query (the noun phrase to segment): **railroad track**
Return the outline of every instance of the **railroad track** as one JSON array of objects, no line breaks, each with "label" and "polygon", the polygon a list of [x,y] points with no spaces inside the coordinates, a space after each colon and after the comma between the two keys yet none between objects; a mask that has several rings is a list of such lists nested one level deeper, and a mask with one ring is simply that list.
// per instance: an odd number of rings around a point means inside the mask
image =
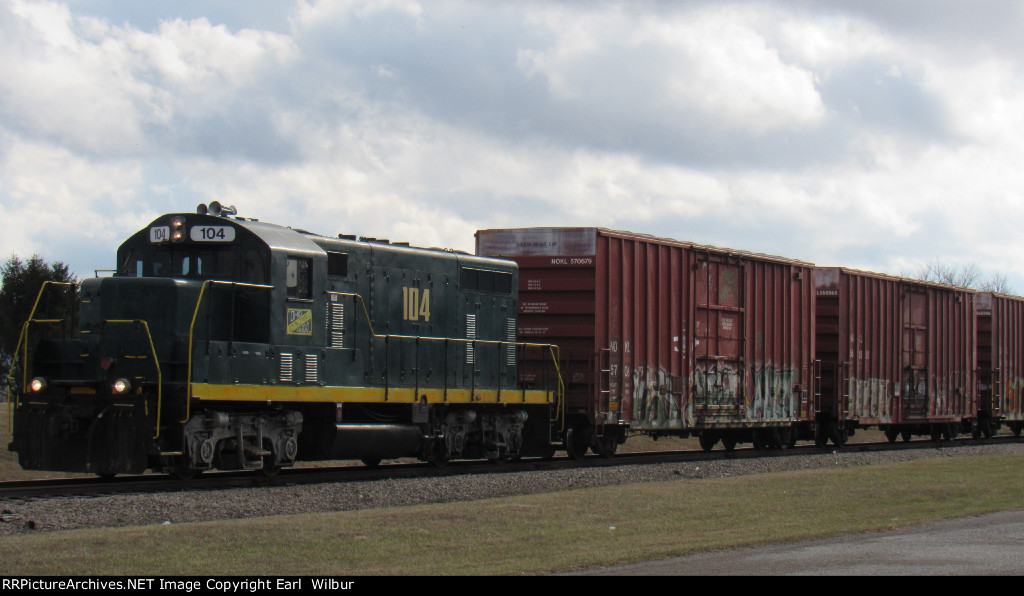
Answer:
[{"label": "railroad track", "polygon": [[[368,481],[402,478],[420,478],[478,474],[487,474],[680,462],[695,462],[716,460],[769,458],[830,452],[835,448],[820,449],[811,443],[781,450],[759,451],[752,448],[738,449],[732,452],[695,450],[622,453],[610,458],[591,455],[579,461],[564,457],[547,460],[533,459],[498,464],[482,461],[456,461],[440,469],[425,463],[390,463],[371,468],[360,464],[329,467],[305,467],[282,470],[277,476],[267,477],[257,472],[211,472],[190,480],[182,480],[168,475],[154,474],[110,478],[84,477],[0,482],[0,500],[27,500],[60,497],[87,497],[103,495],[248,488],[326,483]],[[944,447],[1024,442],[1022,438],[1006,435],[983,441],[966,438],[936,443],[925,439],[897,443],[877,442],[851,443],[842,448],[843,452],[919,449],[940,449]]]}]

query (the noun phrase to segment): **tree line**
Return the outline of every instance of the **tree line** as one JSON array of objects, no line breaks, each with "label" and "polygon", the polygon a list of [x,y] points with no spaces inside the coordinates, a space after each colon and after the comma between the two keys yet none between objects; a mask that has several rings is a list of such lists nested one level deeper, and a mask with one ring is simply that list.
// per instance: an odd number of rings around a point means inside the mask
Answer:
[{"label": "tree line", "polygon": [[[0,378],[6,380],[10,371],[24,323],[29,318],[44,281],[75,283],[79,280],[70,271],[68,266],[59,261],[49,264],[37,254],[33,254],[27,261],[22,261],[17,255],[13,255],[6,261],[0,274],[0,354]],[[50,316],[72,314],[75,304],[76,286],[70,288],[62,287],[49,294],[49,300],[41,305]],[[1,400],[6,392],[0,392]]]}]

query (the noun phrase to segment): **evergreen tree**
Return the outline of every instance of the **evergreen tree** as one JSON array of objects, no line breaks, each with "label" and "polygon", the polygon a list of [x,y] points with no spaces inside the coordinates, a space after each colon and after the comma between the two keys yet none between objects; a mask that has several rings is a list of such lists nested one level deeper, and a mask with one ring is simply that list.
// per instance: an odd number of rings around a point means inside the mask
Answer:
[{"label": "evergreen tree", "polygon": [[[77,283],[76,277],[70,273],[68,266],[58,261],[49,266],[38,254],[33,254],[25,263],[14,254],[9,258],[0,274],[0,342],[0,378],[6,379],[14,358],[24,323],[28,320],[44,281]],[[48,289],[38,307],[36,317],[68,319],[74,312],[77,286],[55,286]],[[72,328],[63,327],[35,330],[47,334],[60,333],[71,334]],[[0,399],[5,395],[0,391]]]}]

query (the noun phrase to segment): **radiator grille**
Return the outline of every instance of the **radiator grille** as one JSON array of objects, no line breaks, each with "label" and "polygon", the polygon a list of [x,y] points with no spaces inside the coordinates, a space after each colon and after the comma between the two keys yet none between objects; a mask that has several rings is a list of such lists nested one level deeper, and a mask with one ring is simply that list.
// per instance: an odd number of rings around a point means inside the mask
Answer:
[{"label": "radiator grille", "polygon": [[281,353],[279,357],[279,380],[283,382],[291,382],[293,379],[293,354],[289,353]]},{"label": "radiator grille", "polygon": [[317,354],[305,354],[305,381],[308,383],[319,383],[318,370],[319,359]]},{"label": "radiator grille", "polygon": [[508,366],[514,366],[516,363],[516,347],[514,343],[516,340],[516,320],[513,318],[507,318],[507,341],[511,343],[507,347],[507,360],[506,362]]},{"label": "radiator grille", "polygon": [[343,348],[344,326],[344,303],[332,302],[330,306],[329,328],[330,348]]},{"label": "radiator grille", "polygon": [[[470,340],[475,340],[477,336],[476,331],[476,314],[466,314],[466,337]],[[466,348],[466,361],[469,365],[474,363],[474,347],[472,342],[468,342]]]}]

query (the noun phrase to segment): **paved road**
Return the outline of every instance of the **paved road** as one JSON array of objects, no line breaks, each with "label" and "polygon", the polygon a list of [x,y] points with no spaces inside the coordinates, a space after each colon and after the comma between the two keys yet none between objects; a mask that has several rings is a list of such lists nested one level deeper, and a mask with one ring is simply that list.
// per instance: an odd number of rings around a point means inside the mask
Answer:
[{"label": "paved road", "polygon": [[596,570],[582,575],[910,575],[1024,575],[1024,511],[1013,511],[956,520],[897,530],[853,535],[836,538],[765,547],[748,548]]}]

